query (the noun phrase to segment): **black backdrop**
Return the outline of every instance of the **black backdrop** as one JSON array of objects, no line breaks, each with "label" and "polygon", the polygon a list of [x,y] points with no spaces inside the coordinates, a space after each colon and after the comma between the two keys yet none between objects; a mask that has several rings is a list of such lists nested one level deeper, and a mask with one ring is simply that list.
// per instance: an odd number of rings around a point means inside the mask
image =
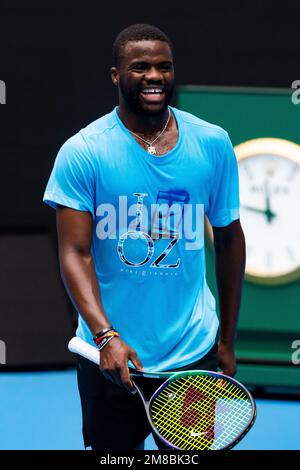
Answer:
[{"label": "black backdrop", "polygon": [[[0,294],[0,339],[6,340],[8,364],[29,363],[50,363],[55,345],[61,353],[61,362],[70,361],[70,356],[64,354],[65,338],[71,335],[73,326],[71,322],[60,323],[62,316],[69,316],[70,312],[62,299],[63,291],[59,278],[55,249],[55,213],[40,202],[58,147],[80,128],[110,110],[116,103],[116,91],[110,80],[111,50],[112,42],[119,31],[130,24],[139,22],[155,24],[169,35],[175,47],[176,84],[290,87],[293,80],[300,78],[300,1],[275,2],[265,1],[180,1],[103,1],[79,3],[60,1],[28,1],[0,0],[0,79],[6,83],[6,104],[0,106],[0,143],[1,173],[0,238],[2,262]],[[37,362],[33,345],[21,358],[15,350],[24,329],[43,331],[47,322],[52,333],[51,342],[52,346]],[[31,287],[40,279],[40,302],[36,302],[30,289],[24,289],[27,296],[26,316],[20,306],[20,287],[24,288],[24,273],[29,265],[35,265],[36,269],[28,269],[27,281]],[[29,234],[38,237],[37,243],[27,250]],[[8,243],[7,239],[18,236],[18,249]],[[6,276],[8,266],[15,266],[12,276]],[[42,337],[35,347],[45,351]],[[51,271],[44,269],[53,255]],[[45,246],[52,246],[52,255]],[[53,306],[54,298],[60,305]],[[62,329],[58,335],[58,324]],[[42,261],[36,264],[34,258]]]}]

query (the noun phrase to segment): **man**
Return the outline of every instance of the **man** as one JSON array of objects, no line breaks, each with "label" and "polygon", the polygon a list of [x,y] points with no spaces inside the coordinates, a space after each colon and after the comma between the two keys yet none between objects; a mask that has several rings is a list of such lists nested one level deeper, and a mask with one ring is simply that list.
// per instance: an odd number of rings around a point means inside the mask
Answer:
[{"label": "man", "polygon": [[[150,429],[142,403],[134,391],[128,364],[140,370],[218,369],[231,376],[235,374],[234,340],[245,264],[245,243],[239,220],[238,175],[236,158],[227,134],[223,129],[169,106],[174,86],[174,73],[172,45],[164,33],[151,25],[134,25],[119,33],[113,48],[114,65],[111,69],[112,81],[118,90],[119,104],[114,110],[89,125],[67,141],[59,151],[43,200],[57,210],[57,225],[61,274],[70,297],[79,314],[78,336],[101,349],[100,372],[96,366],[81,358],[78,365],[78,382],[83,413],[84,444],[98,450],[129,449],[140,448]],[[218,321],[215,310],[215,301],[206,283],[204,249],[204,213],[208,216],[213,227],[220,312],[220,339],[216,344]],[[144,379],[148,385],[152,379]]]}]

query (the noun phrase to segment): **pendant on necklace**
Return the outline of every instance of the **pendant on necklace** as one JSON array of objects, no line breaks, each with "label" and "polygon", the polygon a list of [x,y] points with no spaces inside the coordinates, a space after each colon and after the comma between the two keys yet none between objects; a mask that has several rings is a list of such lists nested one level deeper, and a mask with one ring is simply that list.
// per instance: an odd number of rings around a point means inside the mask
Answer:
[{"label": "pendant on necklace", "polygon": [[156,148],[154,146],[150,145],[149,145],[147,150],[149,154],[153,154],[152,155],[156,154]]}]

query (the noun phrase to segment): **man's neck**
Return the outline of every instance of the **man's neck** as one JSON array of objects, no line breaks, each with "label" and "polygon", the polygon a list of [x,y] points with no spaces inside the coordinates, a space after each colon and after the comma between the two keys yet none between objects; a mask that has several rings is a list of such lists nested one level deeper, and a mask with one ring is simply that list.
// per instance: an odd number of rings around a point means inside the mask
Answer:
[{"label": "man's neck", "polygon": [[168,108],[160,114],[155,115],[153,116],[144,114],[137,114],[135,113],[123,104],[120,103],[117,111],[120,118],[128,130],[143,136],[152,136],[161,131],[165,125],[168,119],[169,115],[169,108]]}]

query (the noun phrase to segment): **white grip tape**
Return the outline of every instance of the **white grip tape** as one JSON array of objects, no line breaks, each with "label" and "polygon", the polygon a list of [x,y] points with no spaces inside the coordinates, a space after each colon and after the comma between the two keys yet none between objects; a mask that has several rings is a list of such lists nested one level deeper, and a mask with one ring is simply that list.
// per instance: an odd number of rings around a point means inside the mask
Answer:
[{"label": "white grip tape", "polygon": [[74,337],[69,341],[68,348],[70,352],[78,354],[91,361],[98,365],[99,365],[100,354],[97,348],[89,344],[80,338],[78,337]]}]

